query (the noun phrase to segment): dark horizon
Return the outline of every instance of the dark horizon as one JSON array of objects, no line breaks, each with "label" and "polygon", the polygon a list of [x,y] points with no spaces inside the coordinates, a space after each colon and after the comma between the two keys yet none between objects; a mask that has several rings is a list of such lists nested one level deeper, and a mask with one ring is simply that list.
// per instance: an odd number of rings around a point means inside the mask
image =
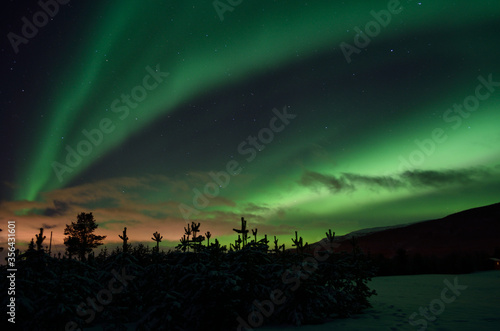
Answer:
[{"label": "dark horizon", "polygon": [[[432,253],[433,244],[441,244],[448,241],[457,239],[447,235],[448,231],[458,232],[456,230],[448,229],[434,230],[438,224],[446,223],[450,220],[462,220],[459,231],[467,233],[474,228],[473,246],[476,251],[494,251],[497,247],[494,243],[498,225],[495,221],[492,226],[481,221],[493,217],[498,217],[500,202],[490,205],[477,207],[457,212],[432,220],[422,220],[415,222],[399,224],[386,227],[379,227],[360,229],[347,233],[338,233],[333,229],[336,235],[336,240],[340,240],[339,249],[349,251],[351,246],[350,241],[353,236],[361,239],[360,246],[364,251],[373,254],[381,253],[390,258],[396,255],[398,249],[406,247],[414,247],[407,252],[413,254],[417,253],[431,256],[436,255],[441,256],[461,251],[460,247],[466,246],[470,249],[472,244],[462,239],[443,250]],[[413,232],[415,226],[421,228],[426,233],[437,232],[433,235],[443,237],[430,245],[424,244],[418,240],[419,245],[405,235],[401,236],[402,232]],[[46,253],[50,245],[51,249],[51,256],[61,258],[68,255],[64,244],[54,244],[54,240],[50,240],[53,234],[51,230],[43,228],[45,239],[42,244]],[[98,255],[104,248],[109,252],[119,251],[122,246],[122,233],[117,233],[105,238],[102,245],[92,251],[94,255]],[[222,238],[216,236],[200,222],[202,234],[210,231],[212,244],[216,238],[223,245],[229,248],[235,239],[234,227],[240,224],[240,220],[234,220],[232,234]],[[166,252],[175,251],[179,244],[181,238],[185,231],[185,227],[179,230],[179,236],[177,240],[165,240],[161,231],[159,232],[162,237],[160,251]],[[135,234],[128,229],[127,235],[128,243],[132,248],[143,244],[151,249],[157,244],[152,240],[153,231],[148,241],[139,241],[134,239]],[[292,249],[293,231],[288,234],[284,234],[276,237],[288,250]],[[390,247],[384,244],[388,239],[375,239],[380,245],[373,245],[371,237],[382,235],[387,237],[386,233],[393,238],[397,237],[398,244],[393,243]],[[249,231],[257,229],[258,238],[263,239],[265,234],[271,242],[275,234],[262,232],[255,225],[247,221]],[[492,241],[485,242],[480,238],[483,228],[489,230],[484,233],[485,237],[494,237]],[[23,253],[27,250],[29,244],[17,243],[16,247]],[[310,241],[309,244],[313,246],[326,238],[323,231],[317,241]],[[4,265],[7,250],[3,250],[0,254],[0,265]],[[481,242],[480,246],[489,247],[489,249],[477,249],[477,241]],[[98,227],[96,231],[99,236],[103,234],[102,230]],[[416,245],[427,246],[425,250],[421,248],[415,249]],[[35,242],[38,232],[33,234],[32,238]],[[203,245],[208,244],[204,240]],[[74,222],[76,218],[68,223]],[[457,224],[449,226],[456,227]],[[4,234],[9,233],[5,230]]]}]

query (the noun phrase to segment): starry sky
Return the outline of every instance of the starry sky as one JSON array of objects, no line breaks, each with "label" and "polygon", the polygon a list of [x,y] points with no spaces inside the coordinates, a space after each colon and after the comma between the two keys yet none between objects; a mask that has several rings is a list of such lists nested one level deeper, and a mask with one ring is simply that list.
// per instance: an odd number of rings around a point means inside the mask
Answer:
[{"label": "starry sky", "polygon": [[295,229],[309,242],[320,240],[329,227],[339,235],[363,228],[400,224],[441,217],[462,210],[500,201],[500,34],[500,4],[496,1],[263,1],[164,1],[47,1],[43,6],[35,1],[9,1],[2,13],[0,112],[1,129],[0,214],[3,242],[7,220],[16,220],[18,245],[22,248],[42,227],[53,232],[55,246],[62,244],[64,227],[81,212],[93,212],[99,225],[98,234],[108,235],[106,243],[115,243],[126,225],[130,241],[153,243],[150,238],[156,230],[164,236],[163,247],[177,245],[187,221],[202,222],[201,228],[226,244],[235,239],[233,229],[243,215],[251,228],[259,228],[259,235],[278,236],[288,245]]}]

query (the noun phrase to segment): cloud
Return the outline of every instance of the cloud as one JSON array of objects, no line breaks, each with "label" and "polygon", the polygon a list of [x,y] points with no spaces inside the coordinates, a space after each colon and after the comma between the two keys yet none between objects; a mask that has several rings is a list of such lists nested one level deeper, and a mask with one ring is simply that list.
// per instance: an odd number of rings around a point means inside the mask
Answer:
[{"label": "cloud", "polygon": [[356,188],[351,184],[350,184],[346,178],[341,176],[339,177],[321,174],[316,172],[306,171],[302,176],[299,182],[301,185],[309,187],[314,187],[319,184],[325,186],[331,191],[336,193],[347,190],[353,190]]},{"label": "cloud", "polygon": [[268,212],[270,209],[271,208],[261,205],[257,205],[253,203],[247,203],[244,207],[244,211],[250,213]]},{"label": "cloud", "polygon": [[[190,204],[193,199],[195,187],[203,188],[204,181],[209,179],[209,175],[203,177],[201,173],[187,179],[158,175],[112,178],[46,192],[40,201],[0,201],[0,219],[16,220],[17,240],[22,250],[40,228],[54,229],[53,242],[63,244],[65,226],[76,220],[76,216],[82,212],[92,212],[99,226],[97,233],[101,235],[107,235],[106,243],[120,242],[118,236],[126,225],[130,230],[128,234],[131,240],[149,242],[153,232],[158,231],[165,235],[165,240],[178,241],[182,234],[187,221],[183,218],[179,208],[180,203]],[[210,208],[203,210],[193,217],[202,222],[204,231],[211,231],[215,237],[226,234],[232,234],[232,228],[238,223],[241,216],[249,217],[255,222],[262,221],[257,213],[239,213],[233,200],[220,196],[210,198]],[[218,208],[231,210],[236,209],[234,213],[218,212]]]},{"label": "cloud", "polygon": [[363,185],[374,188],[378,187],[392,190],[398,188],[406,186],[400,178],[388,176],[367,176],[355,174],[348,173],[344,173],[343,176],[350,182],[353,187],[357,185]]},{"label": "cloud", "polygon": [[348,192],[355,191],[361,187],[374,190],[381,189],[392,190],[404,188],[422,188],[426,187],[439,188],[460,185],[466,185],[488,180],[493,176],[498,175],[498,171],[486,168],[469,168],[471,169],[449,170],[420,170],[406,171],[402,173],[388,176],[369,176],[351,173],[342,173],[338,176],[323,174],[317,172],[307,171],[303,173],[299,181],[301,185],[315,189],[319,187],[324,187],[328,189],[333,193]]},{"label": "cloud", "polygon": [[53,201],[54,205],[54,208],[46,208],[44,212],[43,211],[43,215],[48,216],[56,216],[64,215],[67,210],[68,212],[69,208],[69,204],[63,201],[55,200]]},{"label": "cloud", "polygon": [[44,223],[42,223],[42,228],[47,229],[52,229],[58,227],[58,225],[51,225]]},{"label": "cloud", "polygon": [[400,177],[406,181],[410,185],[414,187],[435,187],[435,188],[452,185],[464,185],[487,179],[493,174],[490,170],[473,168],[475,169],[450,170],[442,171],[421,171],[417,170],[404,172]]}]

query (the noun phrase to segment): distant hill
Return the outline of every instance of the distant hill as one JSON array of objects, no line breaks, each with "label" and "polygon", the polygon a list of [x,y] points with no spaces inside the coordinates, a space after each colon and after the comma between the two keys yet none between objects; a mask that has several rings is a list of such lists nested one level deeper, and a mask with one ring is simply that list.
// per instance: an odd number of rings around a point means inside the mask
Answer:
[{"label": "distant hill", "polygon": [[493,253],[495,248],[500,248],[500,202],[492,205],[471,209],[449,215],[440,219],[419,222],[408,225],[367,229],[356,231],[347,235],[338,237],[336,241],[340,246],[334,250],[339,251],[352,251],[352,246],[350,242],[352,237],[356,236],[359,246],[366,253],[370,252],[373,256],[381,254],[388,258],[395,256],[398,249],[405,249],[409,256],[419,252],[423,257],[432,255],[442,257],[454,252],[489,252]]}]

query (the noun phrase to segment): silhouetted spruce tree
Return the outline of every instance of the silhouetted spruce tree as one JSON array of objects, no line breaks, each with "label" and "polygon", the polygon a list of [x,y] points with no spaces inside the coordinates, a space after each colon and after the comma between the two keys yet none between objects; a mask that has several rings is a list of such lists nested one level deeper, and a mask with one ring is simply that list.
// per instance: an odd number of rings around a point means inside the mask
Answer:
[{"label": "silhouetted spruce tree", "polygon": [[210,246],[209,241],[211,237],[211,235],[210,231],[207,231],[205,234],[205,235],[207,239],[207,247],[208,247]]},{"label": "silhouetted spruce tree", "polygon": [[157,244],[156,248],[156,252],[160,253],[159,252],[159,243],[162,241],[163,237],[164,236],[161,236],[159,232],[155,232],[154,234],[153,232],[153,237],[151,238],[154,242],[155,240]]},{"label": "silhouetted spruce tree", "polygon": [[132,255],[139,259],[140,260],[145,260],[150,254],[151,250],[149,246],[142,244],[144,243],[139,243],[139,244],[133,247],[132,250]]},{"label": "silhouetted spruce tree", "polygon": [[185,235],[181,240],[181,244],[185,245],[187,246],[183,247],[183,251],[185,251],[187,247],[188,252],[189,250],[190,236],[192,233],[191,225],[189,223],[187,227],[188,228],[184,227],[185,231]]},{"label": "silhouetted spruce tree", "polygon": [[200,232],[200,223],[198,223],[192,222],[191,228],[192,230],[193,236],[191,241],[192,243],[192,245],[191,245],[195,251],[199,251],[201,248],[201,242],[205,240],[205,237],[201,235],[198,235],[196,234]]},{"label": "silhouetted spruce tree", "polygon": [[303,239],[301,236],[299,239],[297,231],[295,231],[295,239],[291,239],[293,243],[292,246],[298,247],[297,248],[297,252],[302,254],[309,246],[307,242],[304,245],[303,243]]},{"label": "silhouetted spruce tree", "polygon": [[218,240],[219,239],[215,239],[215,242],[209,247],[211,248],[213,252],[223,252],[227,251],[227,249],[226,245],[220,245],[220,244]]},{"label": "silhouetted spruce tree", "polygon": [[200,230],[199,231],[200,225],[200,223],[198,223],[192,222],[191,229],[193,234],[193,238],[194,240],[197,236],[197,234]]},{"label": "silhouetted spruce tree", "polygon": [[331,228],[330,230],[329,228],[329,232],[326,232],[326,236],[330,244],[332,244],[334,242],[335,236],[335,232],[332,232]]},{"label": "silhouetted spruce tree", "polygon": [[237,240],[236,239],[234,244],[230,244],[230,250],[234,250],[233,249],[236,251],[241,249],[241,245],[243,241],[242,242],[241,235],[238,235],[238,239]]},{"label": "silhouetted spruce tree", "polygon": [[128,243],[127,243],[129,238],[128,237],[126,233],[127,229],[128,228],[124,227],[123,234],[124,235],[118,235],[123,241],[123,252],[126,253],[127,253],[128,249]]},{"label": "silhouetted spruce tree", "polygon": [[28,247],[28,251],[32,252],[35,251],[35,243],[33,238],[32,238],[30,243]]},{"label": "silhouetted spruce tree", "polygon": [[258,229],[252,229],[252,233],[254,237],[254,241],[257,242],[257,237]]},{"label": "silhouetted spruce tree", "polygon": [[40,228],[40,233],[38,235],[34,235],[36,236],[36,241],[37,251],[42,251],[43,249],[42,245],[44,240],[46,239],[46,236],[43,236],[43,228]]},{"label": "silhouetted spruce tree", "polygon": [[241,240],[242,246],[243,247],[245,247],[247,240],[249,230],[246,228],[247,222],[245,219],[244,221],[244,217],[241,217],[241,228],[239,229],[233,229],[233,231],[238,232],[236,233],[241,234],[241,238],[240,239],[240,235],[238,240]]},{"label": "silhouetted spruce tree", "polygon": [[183,236],[180,240],[180,245],[179,243],[177,247],[176,245],[176,248],[185,252],[188,247],[189,243],[189,241],[188,237],[185,236],[187,235],[183,235]]},{"label": "silhouetted spruce tree", "polygon": [[273,250],[275,254],[280,253],[280,250],[285,251],[285,244],[279,245],[278,243],[279,239],[275,236],[274,237],[274,244],[275,246]]},{"label": "silhouetted spruce tree", "polygon": [[[33,238],[32,237],[30,244],[29,242],[28,248],[24,254],[22,256],[28,259],[32,258],[36,256],[39,256],[40,251],[37,251],[36,248],[36,244]],[[7,261],[7,258],[6,259]]]},{"label": "silhouetted spruce tree", "polygon": [[93,232],[97,229],[98,225],[93,217],[92,213],[87,213],[81,212],[77,217],[77,223],[73,222],[69,225],[67,225],[64,234],[68,236],[64,240],[68,254],[70,257],[74,254],[78,255],[78,256],[81,261],[85,261],[86,255],[91,252],[95,248],[103,244],[102,241],[107,237],[96,235]]}]

